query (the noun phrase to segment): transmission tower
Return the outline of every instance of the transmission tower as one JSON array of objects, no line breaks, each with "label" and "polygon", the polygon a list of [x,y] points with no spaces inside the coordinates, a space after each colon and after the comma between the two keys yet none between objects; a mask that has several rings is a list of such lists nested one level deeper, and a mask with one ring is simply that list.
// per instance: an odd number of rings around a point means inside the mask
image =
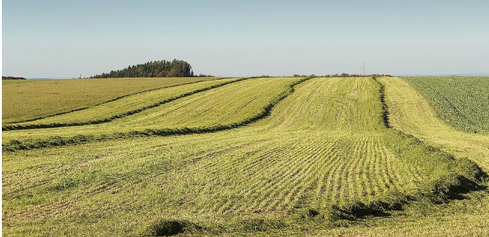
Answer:
[{"label": "transmission tower", "polygon": [[365,68],[366,70],[365,64],[363,61],[363,65],[361,69],[362,70],[362,74],[365,76],[366,76],[366,72]]}]

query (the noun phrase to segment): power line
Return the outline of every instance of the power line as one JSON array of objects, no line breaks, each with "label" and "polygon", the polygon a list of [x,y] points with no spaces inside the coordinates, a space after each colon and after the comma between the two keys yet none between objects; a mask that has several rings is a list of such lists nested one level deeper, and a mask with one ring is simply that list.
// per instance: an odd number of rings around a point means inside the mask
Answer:
[{"label": "power line", "polygon": [[362,73],[365,77],[366,75],[366,71],[365,62],[363,62],[363,65],[361,69],[362,71]]}]

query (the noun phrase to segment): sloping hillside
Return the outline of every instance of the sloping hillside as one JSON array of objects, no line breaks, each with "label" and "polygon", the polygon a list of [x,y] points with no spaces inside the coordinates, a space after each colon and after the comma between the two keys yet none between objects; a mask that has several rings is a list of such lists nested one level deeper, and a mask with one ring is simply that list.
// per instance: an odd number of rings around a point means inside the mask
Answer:
[{"label": "sloping hillside", "polygon": [[[484,174],[476,164],[467,159],[458,159],[451,155],[449,149],[440,150],[412,136],[423,123],[414,118],[405,122],[400,118],[416,116],[433,121],[430,127],[445,126],[442,121],[430,117],[421,106],[419,111],[411,109],[410,103],[427,105],[426,109],[433,110],[425,98],[416,97],[416,92],[400,78],[255,78],[242,80],[191,94],[140,112],[102,124],[3,131],[3,218],[4,233],[10,235],[68,235],[73,234],[105,236],[163,235],[172,233],[220,235],[316,234],[325,235],[332,233],[363,234],[362,224],[375,226],[379,230],[389,222],[391,229],[403,228],[403,220],[416,221],[422,216],[428,220],[444,210],[456,211],[460,206],[456,200],[465,196],[476,197],[485,205]],[[468,211],[475,213],[480,207],[469,207],[473,202],[464,202]],[[483,221],[480,227],[471,229],[479,233],[489,228]]]}]

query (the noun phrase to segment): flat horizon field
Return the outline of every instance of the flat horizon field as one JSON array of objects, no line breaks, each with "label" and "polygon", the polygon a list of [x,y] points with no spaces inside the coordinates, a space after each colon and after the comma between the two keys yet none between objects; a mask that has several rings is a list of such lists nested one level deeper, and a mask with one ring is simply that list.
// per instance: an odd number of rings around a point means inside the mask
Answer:
[{"label": "flat horizon field", "polygon": [[[69,100],[60,101],[47,95],[60,93],[76,84],[70,81],[58,88],[49,89],[52,81],[7,83],[3,85],[5,111],[2,135],[2,198],[3,236],[164,236],[173,235],[272,236],[295,235],[326,236],[386,236],[399,235],[422,236],[462,236],[485,235],[489,232],[488,207],[489,137],[486,126],[488,106],[484,89],[489,77],[466,78],[454,77],[423,78],[375,77],[311,77],[257,78],[182,78],[142,80],[135,89],[132,81],[103,96],[90,88],[102,87],[99,80],[84,80],[84,89]],[[443,93],[447,89],[436,85],[442,80],[455,81],[450,89],[458,93]],[[455,107],[467,105],[476,109],[445,109],[443,101],[450,101]],[[465,94],[475,89],[479,99],[467,101]],[[29,98],[41,98],[42,107],[27,103]],[[20,107],[23,114],[15,115],[12,103]],[[458,118],[456,123],[447,122],[447,118]],[[34,94],[28,98],[20,95],[27,92]]]}]

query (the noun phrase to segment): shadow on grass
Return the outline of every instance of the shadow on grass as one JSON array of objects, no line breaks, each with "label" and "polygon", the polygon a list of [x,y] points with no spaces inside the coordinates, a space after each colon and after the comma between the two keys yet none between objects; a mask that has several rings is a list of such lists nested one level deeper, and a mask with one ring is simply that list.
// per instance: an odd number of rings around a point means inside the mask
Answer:
[{"label": "shadow on grass", "polygon": [[196,224],[192,223],[188,221],[168,220],[160,220],[150,225],[142,235],[143,236],[173,236],[178,234],[185,233],[194,232],[192,233],[203,231],[205,228]]}]

